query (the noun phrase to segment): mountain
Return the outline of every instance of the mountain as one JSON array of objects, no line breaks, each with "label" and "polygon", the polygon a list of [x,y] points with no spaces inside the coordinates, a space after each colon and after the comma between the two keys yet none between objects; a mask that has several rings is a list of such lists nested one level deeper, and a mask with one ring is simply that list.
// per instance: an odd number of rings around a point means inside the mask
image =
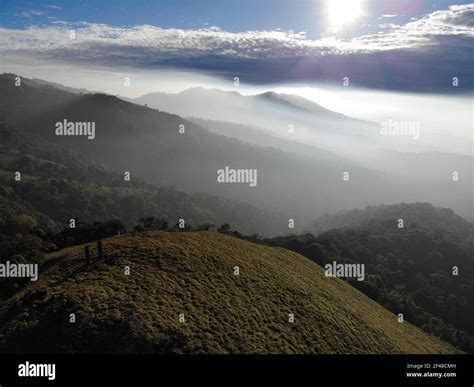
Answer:
[{"label": "mountain", "polygon": [[[261,246],[228,236],[209,232],[172,233],[160,232],[144,232],[104,239],[104,253],[110,262],[98,261],[87,267],[82,257],[83,246],[72,247],[46,256],[41,263],[39,281],[31,283],[0,305],[0,349],[6,353],[302,353],[457,353],[453,347],[425,333],[407,322],[399,323],[396,316],[341,280],[325,277],[322,268],[302,256],[280,248]],[[70,323],[71,313],[75,314],[75,323]],[[234,275],[237,266],[240,274]],[[291,313],[295,322],[290,322]],[[126,275],[127,266],[131,272]]]},{"label": "mountain", "polygon": [[[325,134],[337,135],[344,134],[357,137],[378,129],[377,124],[352,118],[325,108],[313,102],[299,96],[269,92],[253,95],[243,95],[235,91],[224,91],[217,89],[208,89],[201,87],[195,87],[175,94],[163,93],[158,92],[146,94],[132,100],[136,103],[176,114],[188,118],[192,117],[218,121],[230,121],[244,125],[251,125],[263,128],[273,128],[274,132],[283,136],[287,134],[287,128],[289,124],[293,124],[298,128],[297,132]],[[287,124],[281,127],[282,122]]]},{"label": "mountain", "polygon": [[[305,98],[295,95],[288,94],[282,93],[278,93],[271,91],[255,95],[255,98],[269,101],[287,107],[294,109],[300,109],[301,112],[312,113],[319,117],[328,117],[337,118],[342,120],[355,121],[359,121],[363,124],[363,121],[352,118],[325,108],[318,104]],[[372,124],[368,122],[364,122],[367,124]]]},{"label": "mountain", "polygon": [[[196,107],[201,106],[205,103],[210,105],[224,102],[228,99],[233,99],[233,108],[239,108],[244,104],[248,106],[257,104],[263,106],[260,102],[268,102],[287,107],[297,110],[301,113],[313,113],[321,116],[358,121],[358,120],[330,110],[321,106],[316,103],[299,96],[281,93],[277,93],[272,91],[254,95],[243,95],[236,91],[225,91],[218,89],[209,89],[202,87],[194,87],[175,94],[155,92],[146,94],[140,97],[133,99],[136,103],[145,104],[160,109],[160,104],[166,104],[169,110],[172,107],[171,103],[177,101],[186,101],[186,108],[188,104]],[[195,116],[191,113],[186,113],[182,107],[180,113],[176,113],[187,117]],[[197,116],[202,118],[202,113]],[[220,114],[217,110],[214,114]],[[239,99],[242,102],[238,103]]]},{"label": "mountain", "polygon": [[165,93],[150,93],[132,100],[139,105],[146,106],[176,114],[189,119],[196,118],[214,121],[229,122],[250,127],[269,132],[287,141],[297,141],[315,147],[314,154],[319,149],[334,153],[341,157],[354,156],[352,162],[360,166],[360,162],[355,160],[360,153],[360,149],[368,149],[378,146],[380,142],[379,126],[375,123],[352,118],[325,108],[313,102],[299,96],[269,92],[253,95],[243,95],[236,91],[225,91],[217,89],[208,89],[201,87],[195,87],[175,94]]},{"label": "mountain", "polygon": [[403,219],[405,224],[415,223],[424,230],[432,232],[437,231],[445,233],[451,230],[455,233],[460,235],[464,235],[468,234],[474,230],[474,226],[462,217],[454,213],[454,211],[448,208],[435,207],[429,203],[398,203],[400,204],[373,206],[368,206],[362,209],[345,210],[330,214],[326,214],[313,222],[313,230],[319,233],[334,228],[347,228],[376,226],[378,224],[385,225],[388,223],[396,224],[399,219]]},{"label": "mountain", "polygon": [[305,144],[301,142],[285,139],[269,131],[251,126],[237,124],[232,122],[207,120],[198,118],[190,118],[189,120],[214,133],[228,137],[234,138],[251,145],[256,145],[267,148],[273,148],[284,151],[287,153],[310,159],[314,159],[317,154],[317,160],[329,161],[337,165],[343,163],[347,165],[353,162],[322,148]]},{"label": "mountain", "polygon": [[[457,170],[462,177],[460,183],[470,185],[474,160],[472,155],[449,153],[440,146],[433,148],[431,143],[437,138],[429,126],[424,127],[419,139],[414,140],[411,136],[393,136],[381,135],[381,124],[357,119],[329,110],[308,99],[295,95],[271,92],[248,96],[233,92],[195,87],[176,94],[160,93],[150,93],[130,101],[180,115],[189,119],[198,119],[210,122],[228,122],[269,134],[287,142],[295,142],[313,148],[313,153],[318,153],[323,149],[342,158],[350,159],[352,163],[372,169],[413,177],[417,180],[437,179],[441,185],[444,177]],[[396,114],[390,114],[392,121],[397,122]],[[290,125],[294,133],[289,134]]]},{"label": "mountain", "polygon": [[[138,103],[181,115],[217,133],[260,146],[273,146],[294,155],[308,155],[313,158],[312,163],[321,169],[327,167],[319,163],[322,159],[345,165],[348,171],[355,166],[380,173],[375,185],[369,184],[365,185],[385,192],[384,185],[399,180],[389,189],[397,196],[422,184],[422,192],[412,193],[407,200],[399,196],[394,202],[404,201],[428,201],[438,205],[451,208],[469,219],[474,219],[472,193],[474,159],[471,155],[455,154],[444,151],[442,146],[435,149],[429,145],[435,138],[429,126],[423,127],[422,137],[416,140],[408,136],[385,136],[380,133],[380,124],[358,120],[329,110],[300,96],[270,92],[247,96],[234,92],[196,87],[176,94],[156,93],[147,94],[134,100]],[[453,185],[452,174],[456,173],[460,177]],[[386,203],[392,201],[385,199],[372,204]]]},{"label": "mountain", "polygon": [[[118,172],[130,171],[132,175],[157,185],[172,186],[187,192],[202,192],[245,202],[268,211],[287,214],[287,218],[299,219],[295,227],[301,227],[320,213],[320,207],[331,211],[340,209],[343,203],[351,203],[355,206],[381,201],[380,195],[369,195],[362,199],[356,194],[367,185],[374,185],[379,176],[371,171],[335,157],[330,161],[316,153],[310,158],[304,159],[299,155],[268,147],[259,147],[231,138],[216,134],[178,116],[127,102],[110,95],[98,94],[76,95],[49,86],[32,86],[25,80],[20,88],[15,86],[11,75],[0,76],[0,112],[9,126],[16,129],[89,155],[94,161]],[[227,166],[231,168],[257,170],[259,179],[256,188],[246,184],[218,184],[217,171]],[[66,118],[71,122],[95,122],[95,137],[92,141],[83,136],[55,136],[55,125]],[[359,177],[347,185],[342,179],[342,173],[347,170]],[[398,183],[394,181],[392,191],[388,183],[386,193],[391,197]],[[179,134],[180,125],[185,125],[185,134]],[[281,227],[281,232],[288,230],[286,221]]]},{"label": "mountain", "polygon": [[[218,226],[231,220],[232,225],[245,232],[253,233],[265,230],[272,234],[280,230],[273,225],[286,223],[286,218],[281,214],[267,212],[245,203],[201,193],[188,194],[170,187],[153,185],[137,178],[125,181],[123,175],[98,164],[87,154],[78,152],[27,133],[11,129],[0,122],[0,236],[7,236],[0,249],[0,258],[8,255],[8,245],[18,231],[27,232],[31,230],[18,222],[27,217],[32,227],[41,229],[42,233],[57,232],[68,225],[69,219],[73,218],[82,223],[103,222],[112,219],[119,219],[129,228],[134,226],[139,218],[153,216],[166,219],[172,226],[182,217],[189,224],[196,225],[208,222]],[[13,174],[21,170],[22,177],[21,182],[15,180]]]},{"label": "mountain", "polygon": [[34,78],[29,81],[36,83],[38,86],[47,85],[70,93],[77,94],[95,94],[99,92],[97,91],[91,91],[87,89],[83,88],[75,88],[66,86],[56,82],[47,81],[42,79],[36,78]]},{"label": "mountain", "polygon": [[[288,125],[301,117],[301,108],[297,106],[287,119],[267,128],[272,137],[262,131],[255,137],[257,143],[229,131],[240,131],[243,124],[236,123],[241,116],[255,124],[243,126],[254,132],[259,128],[259,116],[268,123],[264,110],[248,111],[249,106],[258,109],[269,97],[259,96],[259,104],[252,99],[244,103],[238,93],[211,91],[215,105],[207,105],[206,99],[186,105],[186,98],[178,105],[199,110],[224,111],[229,107],[239,110],[232,118],[231,127],[226,122],[208,125],[209,119],[204,123],[131,103],[110,95],[100,94],[72,94],[48,85],[30,85],[30,80],[25,80],[20,88],[15,86],[13,76],[4,74],[0,79],[0,114],[11,128],[84,153],[98,163],[123,175],[127,171],[134,177],[159,186],[170,186],[189,193],[204,193],[250,204],[267,212],[283,214],[288,219],[295,219],[295,231],[303,229],[315,218],[329,212],[383,203],[426,201],[449,208],[468,217],[472,211],[471,182],[467,160],[448,164],[462,177],[454,183],[450,172],[433,162],[431,170],[438,177],[434,180],[419,167],[417,174],[404,174],[377,168],[382,164],[373,159],[370,164],[353,158],[354,153],[365,158],[364,147],[368,146],[363,136],[357,134],[357,123],[352,134],[346,135],[344,124],[333,130],[321,128],[329,137],[321,132],[317,137],[328,140],[333,146],[324,147],[289,136]],[[89,122],[95,124],[95,137],[91,140],[84,136],[55,136],[55,125],[66,119],[71,122]],[[258,171],[258,180],[255,187],[247,183],[232,184],[217,182],[217,172],[225,168]],[[274,117],[282,114],[281,103],[270,107]],[[278,224],[280,234],[288,231],[288,221]],[[201,90],[189,90],[183,94],[200,94]],[[404,158],[405,154],[398,154],[393,159]],[[352,142],[356,136],[361,147]],[[342,149],[352,149],[346,156]],[[297,123],[294,131],[300,133]],[[269,233],[266,228],[259,233]]]}]

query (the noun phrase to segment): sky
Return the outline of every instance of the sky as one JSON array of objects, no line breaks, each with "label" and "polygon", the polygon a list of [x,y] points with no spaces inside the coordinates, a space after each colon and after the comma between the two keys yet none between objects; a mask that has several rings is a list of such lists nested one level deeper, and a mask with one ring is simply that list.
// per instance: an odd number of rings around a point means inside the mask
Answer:
[{"label": "sky", "polygon": [[[154,0],[61,1],[9,1],[1,0],[2,13],[7,16],[3,21],[3,25],[8,28],[24,28],[34,24],[51,24],[54,20],[75,23],[84,21],[115,26],[132,26],[144,24],[169,28],[196,29],[217,26],[227,31],[238,32],[253,30],[292,30],[296,32],[305,31],[309,37],[316,38],[331,24],[331,19],[326,16],[330,9],[327,3],[341,4],[353,13],[352,4],[358,1],[343,1],[295,0],[291,1],[275,0],[170,0],[166,1]],[[400,0],[392,1],[369,0],[361,2],[362,14],[355,27],[363,27],[365,32],[377,30],[376,26],[388,23],[398,24],[421,18],[427,14],[448,8],[453,2],[445,0],[439,1]],[[458,5],[470,3],[465,1],[455,1]]]},{"label": "sky", "polygon": [[[398,120],[422,122],[433,136],[430,148],[471,155],[473,147],[474,34],[474,5],[464,1],[389,0],[252,0],[92,1],[0,1],[0,71],[56,82],[67,86],[132,98],[156,91],[175,93],[197,86],[237,91],[246,95],[272,91],[299,95],[330,109],[353,117],[376,122]],[[131,81],[124,86],[126,77]]]},{"label": "sky", "polygon": [[[74,67],[146,72],[160,70],[180,71],[232,80],[237,77],[247,85],[290,84],[309,84],[314,82],[331,85],[341,84],[346,78],[353,86],[382,90],[446,93],[472,92],[474,85],[473,67],[474,5],[464,2],[413,0],[382,1],[366,0],[285,1],[281,0],[236,0],[110,1],[12,1],[0,0],[0,72],[29,68],[63,70],[70,66]],[[457,89],[451,87],[454,76],[459,80]]]}]

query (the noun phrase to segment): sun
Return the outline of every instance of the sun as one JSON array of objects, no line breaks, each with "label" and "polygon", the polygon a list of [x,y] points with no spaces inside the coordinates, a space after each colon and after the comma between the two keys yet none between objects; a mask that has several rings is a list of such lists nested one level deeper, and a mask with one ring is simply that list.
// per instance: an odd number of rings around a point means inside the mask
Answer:
[{"label": "sun", "polygon": [[339,30],[351,23],[361,16],[363,13],[362,8],[362,4],[363,0],[326,0],[326,5],[330,28],[334,30]]}]

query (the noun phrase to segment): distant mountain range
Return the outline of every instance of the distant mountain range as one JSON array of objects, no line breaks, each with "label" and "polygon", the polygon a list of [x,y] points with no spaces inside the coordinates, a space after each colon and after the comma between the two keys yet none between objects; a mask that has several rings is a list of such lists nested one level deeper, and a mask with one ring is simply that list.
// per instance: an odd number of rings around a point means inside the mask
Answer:
[{"label": "distant mountain range", "polygon": [[[320,118],[328,117],[341,119],[354,120],[354,119],[332,111],[304,98],[294,95],[271,92],[267,92],[255,95],[244,96],[236,91],[223,91],[219,89],[209,89],[202,87],[194,87],[178,93],[174,94],[156,92],[146,94],[140,97],[130,100],[142,104],[148,104],[149,107],[160,108],[161,104],[167,104],[169,109],[176,109],[177,107],[171,103],[175,102],[186,103],[179,108],[180,114],[186,117],[193,116],[191,112],[196,111],[197,113],[204,103],[207,105],[220,104],[228,98],[233,99],[234,104],[229,104],[228,108],[238,109],[245,100],[248,104],[257,105],[261,102],[271,102],[277,105],[288,107],[297,110],[301,113],[307,112],[316,114]],[[217,115],[222,114],[224,110],[213,112]],[[188,102],[192,110],[187,114]],[[267,108],[268,104],[261,107]],[[242,103],[238,103],[239,99]]]},{"label": "distant mountain range", "polygon": [[[468,157],[451,155],[403,154],[378,148],[378,153],[372,152],[370,161],[354,160],[354,152],[365,157],[364,149],[357,146],[371,147],[371,140],[365,141],[372,124],[348,118],[296,97],[270,93],[246,97],[234,92],[223,92],[216,90],[191,89],[176,95],[158,94],[159,100],[168,105],[160,109],[176,106],[193,116],[201,112],[201,117],[189,119],[177,115],[128,102],[111,95],[70,93],[43,82],[22,79],[22,87],[14,86],[14,75],[1,75],[0,112],[8,126],[87,154],[96,162],[121,173],[128,171],[135,177],[163,186],[172,186],[187,192],[201,192],[246,202],[270,212],[286,214],[287,218],[295,219],[296,229],[304,229],[318,216],[346,208],[353,208],[382,203],[425,201],[450,208],[471,219],[472,207],[470,168],[472,160]],[[217,170],[227,167],[239,169],[257,169],[259,182],[255,188],[246,184],[221,184],[217,182]],[[55,136],[55,124],[66,119],[73,122],[95,122],[96,138],[90,141],[86,137]],[[330,141],[334,146],[317,145],[289,136],[288,125],[295,123],[295,133],[299,133],[299,125],[305,120],[311,121],[315,127],[302,130]],[[451,174],[454,169],[463,177],[454,183]],[[215,119],[225,114],[223,122],[210,121],[212,111]],[[261,128],[266,121],[276,124],[278,120],[278,129],[273,125]],[[345,155],[341,148],[352,147],[352,152]],[[282,230],[291,231],[284,224]],[[185,128],[185,134],[180,133],[180,128]]]},{"label": "distant mountain range", "polygon": [[[195,87],[176,94],[160,93],[150,93],[129,101],[189,118],[193,117],[221,121],[229,121],[240,124],[262,127],[288,138],[288,125],[294,124],[296,137],[299,138],[299,131],[322,133],[361,135],[378,130],[378,126],[374,123],[355,119],[332,111],[304,98],[294,95],[269,92],[255,95],[245,96],[235,91],[224,91],[217,89],[208,89],[201,87]],[[287,124],[282,126],[282,122]]]},{"label": "distant mountain range", "polygon": [[[195,87],[176,94],[160,93],[150,93],[130,101],[189,118],[214,122],[212,129],[229,136],[241,138],[240,132],[245,127],[280,138],[286,142],[301,144],[313,148],[313,153],[330,152],[341,158],[349,159],[352,164],[362,165],[368,168],[414,177],[418,179],[436,179],[455,170],[462,172],[463,176],[470,179],[473,162],[472,157],[431,150],[412,151],[411,143],[418,143],[408,139],[402,142],[406,149],[399,151],[400,138],[380,135],[380,123],[370,122],[356,119],[334,112],[300,96],[271,92],[248,96],[242,95],[236,91],[225,91]],[[241,129],[232,131],[220,129],[216,123],[238,124]],[[294,133],[289,134],[290,125]]]}]

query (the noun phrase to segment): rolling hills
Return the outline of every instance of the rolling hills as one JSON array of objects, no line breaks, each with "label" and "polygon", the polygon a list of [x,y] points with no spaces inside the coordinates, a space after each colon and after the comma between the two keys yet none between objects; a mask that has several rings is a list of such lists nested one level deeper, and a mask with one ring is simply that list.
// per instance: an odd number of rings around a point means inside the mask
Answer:
[{"label": "rolling hills", "polygon": [[[71,247],[48,255],[43,258],[38,282],[29,284],[0,306],[0,348],[7,353],[27,352],[62,353],[305,353],[457,353],[454,348],[406,322],[398,323],[395,315],[339,279],[326,278],[321,267],[300,255],[281,248],[262,246],[221,234],[208,232],[185,232],[177,233],[151,231],[143,233],[128,234],[104,240],[104,251],[111,263],[96,262],[91,266],[85,266],[82,256],[82,246]],[[75,313],[75,323],[70,322],[70,313]],[[294,314],[294,322],[289,321],[289,314]],[[123,270],[129,266],[130,276]],[[236,265],[241,272],[235,276]]]},{"label": "rolling hills", "polygon": [[[13,74],[0,75],[0,115],[11,128],[87,154],[94,161],[118,172],[130,171],[133,176],[161,186],[171,186],[188,193],[205,193],[245,202],[268,212],[278,212],[296,220],[295,227],[300,230],[323,213],[382,203],[425,201],[451,208],[462,215],[471,212],[471,201],[467,193],[471,190],[469,174],[464,161],[449,163],[448,171],[433,166],[437,181],[417,176],[394,173],[387,169],[377,170],[378,161],[373,159],[370,166],[363,166],[356,160],[336,154],[329,147],[322,150],[312,144],[291,143],[288,134],[288,124],[295,122],[296,133],[300,133],[299,127],[293,119],[300,116],[301,108],[296,108],[292,114],[278,124],[268,126],[268,130],[282,130],[286,137],[270,138],[262,133],[257,134],[258,144],[236,138],[229,132],[242,130],[242,125],[234,126],[218,123],[208,129],[180,116],[134,104],[111,95],[99,94],[74,94],[37,81],[23,79],[21,87],[15,86]],[[258,186],[250,187],[246,184],[222,184],[217,182],[216,171],[227,166],[232,168],[258,170]],[[66,119],[71,122],[94,122],[97,136],[91,141],[84,136],[55,136],[55,124]],[[358,148],[344,136],[345,131],[341,129],[341,141],[329,141],[337,147],[351,148],[358,156],[366,154],[363,148]],[[253,117],[259,117],[260,111],[254,111],[253,116],[243,113],[239,116],[258,124]],[[197,106],[220,111],[223,105],[209,106],[204,101]],[[449,169],[459,171],[460,180],[453,183]],[[337,132],[310,119],[323,132]],[[271,231],[264,227],[258,232],[269,235]],[[351,175],[349,180],[342,179],[346,171]],[[185,126],[185,133],[179,133],[180,124]],[[282,110],[281,104],[277,104],[276,111]],[[283,233],[289,230],[285,227],[278,232]],[[261,96],[260,100],[268,101],[268,97]],[[365,137],[358,139],[365,144]],[[237,115],[231,119],[237,121]]]}]

